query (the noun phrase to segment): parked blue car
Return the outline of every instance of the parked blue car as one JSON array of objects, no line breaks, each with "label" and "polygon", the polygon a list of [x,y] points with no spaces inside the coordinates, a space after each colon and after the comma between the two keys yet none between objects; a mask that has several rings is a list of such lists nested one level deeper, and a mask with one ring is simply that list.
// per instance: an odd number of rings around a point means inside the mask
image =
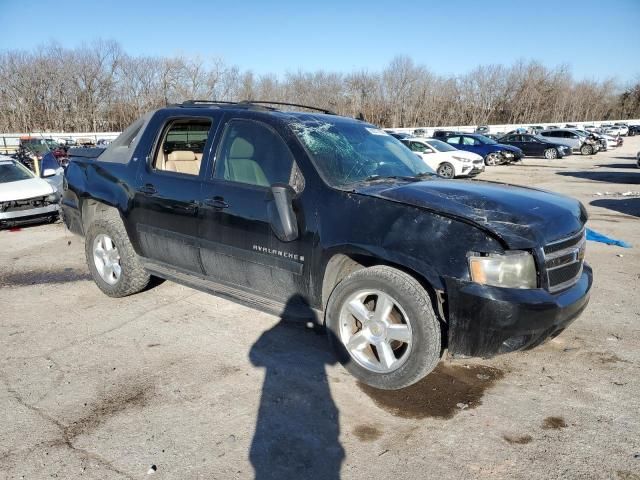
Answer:
[{"label": "parked blue car", "polygon": [[510,145],[500,144],[492,139],[480,134],[453,133],[448,135],[444,140],[458,149],[472,152],[478,154],[483,157],[486,165],[491,165],[506,164],[521,160],[524,155],[521,149]]}]

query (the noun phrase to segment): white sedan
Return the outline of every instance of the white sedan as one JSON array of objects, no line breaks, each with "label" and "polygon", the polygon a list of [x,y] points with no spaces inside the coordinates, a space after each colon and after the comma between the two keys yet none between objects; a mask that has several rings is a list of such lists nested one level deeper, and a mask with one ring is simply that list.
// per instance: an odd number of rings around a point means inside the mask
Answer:
[{"label": "white sedan", "polygon": [[0,156],[0,228],[23,224],[34,223],[45,221],[53,221],[57,219],[59,214],[59,195],[54,187],[46,181],[38,177],[19,162],[9,157]]},{"label": "white sedan", "polygon": [[474,176],[484,171],[485,167],[484,160],[480,155],[470,152],[457,149],[451,145],[436,139],[426,138],[406,138],[401,141],[421,158],[430,167],[440,176],[446,178],[450,178],[468,176]]},{"label": "white sedan", "polygon": [[623,135],[623,131],[622,127],[618,126],[612,126],[607,128],[606,128],[604,133],[608,135],[613,136]]}]

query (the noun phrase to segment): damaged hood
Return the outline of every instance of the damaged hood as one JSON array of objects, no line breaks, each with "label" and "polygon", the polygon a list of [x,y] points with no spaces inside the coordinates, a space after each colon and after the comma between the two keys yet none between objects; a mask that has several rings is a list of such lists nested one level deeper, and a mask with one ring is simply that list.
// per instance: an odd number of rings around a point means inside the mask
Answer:
[{"label": "damaged hood", "polygon": [[587,219],[587,214],[580,202],[570,198],[549,192],[506,184],[477,181],[463,181],[434,179],[418,182],[397,184],[391,187],[387,184],[364,185],[354,189],[357,193],[400,202],[472,223],[491,232],[503,240],[512,249],[538,247],[568,236],[582,228]]},{"label": "damaged hood", "polygon": [[492,148],[493,146],[496,151],[499,150],[503,150],[510,151],[516,153],[522,154],[523,153],[521,149],[517,147],[511,145],[499,143],[495,144],[489,144]]},{"label": "damaged hood", "polygon": [[44,180],[37,177],[33,177],[28,179],[4,183],[0,183],[0,202],[8,201],[21,200],[41,196],[45,196],[54,193],[54,188]]}]

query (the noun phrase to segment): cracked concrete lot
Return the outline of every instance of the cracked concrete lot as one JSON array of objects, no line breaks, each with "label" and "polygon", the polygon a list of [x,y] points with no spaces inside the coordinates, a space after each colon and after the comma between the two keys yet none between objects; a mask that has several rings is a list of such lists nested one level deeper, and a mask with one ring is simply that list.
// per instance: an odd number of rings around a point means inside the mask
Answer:
[{"label": "cracked concrete lot", "polygon": [[444,360],[433,375],[406,391],[388,393],[361,386],[334,361],[323,335],[311,329],[168,282],[126,299],[108,299],[91,281],[84,261],[83,240],[66,232],[62,224],[28,227],[16,232],[0,231],[0,479],[145,479],[151,466],[156,465],[155,477],[171,479],[439,478],[640,479],[640,301],[640,170],[633,168],[633,157],[640,148],[640,137],[631,137],[619,149],[589,157],[577,155],[561,160],[526,159],[522,165],[489,168],[481,178],[545,188],[581,199],[590,213],[590,228],[634,244],[632,250],[589,242],[586,255],[596,274],[591,302],[585,313],[559,337],[537,349],[490,359]]}]

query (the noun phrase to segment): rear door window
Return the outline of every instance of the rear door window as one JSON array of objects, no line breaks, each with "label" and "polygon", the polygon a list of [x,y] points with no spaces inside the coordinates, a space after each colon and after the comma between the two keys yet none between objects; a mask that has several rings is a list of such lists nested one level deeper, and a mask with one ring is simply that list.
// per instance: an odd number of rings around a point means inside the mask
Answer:
[{"label": "rear door window", "polygon": [[211,131],[212,121],[208,118],[186,118],[172,120],[168,122],[164,129],[154,155],[152,167],[154,171],[165,172],[196,176],[200,173],[204,149]]}]

